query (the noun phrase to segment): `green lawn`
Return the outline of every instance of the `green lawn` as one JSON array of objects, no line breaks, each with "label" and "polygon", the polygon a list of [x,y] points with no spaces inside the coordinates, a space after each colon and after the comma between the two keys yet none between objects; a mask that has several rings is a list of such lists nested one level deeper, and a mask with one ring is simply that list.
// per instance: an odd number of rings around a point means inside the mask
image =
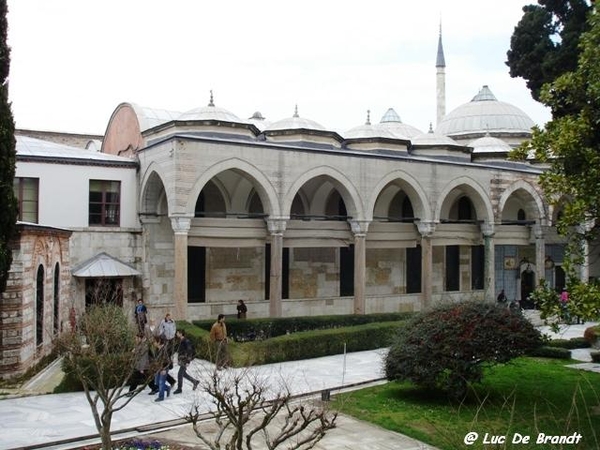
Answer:
[{"label": "green lawn", "polygon": [[[537,358],[520,358],[508,364],[494,367],[486,371],[483,383],[475,386],[465,401],[459,404],[450,402],[441,393],[425,392],[417,389],[409,383],[391,383],[336,396],[334,403],[342,412],[418,439],[442,449],[525,448],[546,449],[571,448],[596,450],[600,448],[600,374],[565,367],[566,361]],[[548,435],[572,435],[577,432],[582,436],[578,444],[552,444],[551,440],[543,444],[535,444],[541,433]],[[468,432],[476,432],[479,436],[473,445],[465,446],[464,439]],[[519,441],[519,436],[529,436],[530,444],[512,444],[513,439]],[[487,443],[495,442],[496,446],[482,444],[487,432]]]}]

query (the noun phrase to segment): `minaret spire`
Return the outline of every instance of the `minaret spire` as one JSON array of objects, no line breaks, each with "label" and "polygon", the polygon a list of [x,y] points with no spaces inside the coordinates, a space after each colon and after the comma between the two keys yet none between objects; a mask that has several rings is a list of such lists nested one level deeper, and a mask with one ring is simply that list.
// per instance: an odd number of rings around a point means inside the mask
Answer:
[{"label": "minaret spire", "polygon": [[442,23],[440,18],[438,45],[436,63],[436,88],[437,110],[437,115],[436,126],[438,126],[446,114],[445,97],[445,67],[446,67],[442,41]]}]

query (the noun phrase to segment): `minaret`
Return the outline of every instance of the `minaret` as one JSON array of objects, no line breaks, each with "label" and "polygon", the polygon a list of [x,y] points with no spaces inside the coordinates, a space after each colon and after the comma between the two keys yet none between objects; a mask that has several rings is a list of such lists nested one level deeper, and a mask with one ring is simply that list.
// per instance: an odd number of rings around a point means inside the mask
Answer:
[{"label": "minaret", "polygon": [[440,21],[438,45],[436,63],[436,83],[437,105],[437,117],[436,128],[440,123],[446,114],[445,89],[445,61],[442,43],[442,26]]}]

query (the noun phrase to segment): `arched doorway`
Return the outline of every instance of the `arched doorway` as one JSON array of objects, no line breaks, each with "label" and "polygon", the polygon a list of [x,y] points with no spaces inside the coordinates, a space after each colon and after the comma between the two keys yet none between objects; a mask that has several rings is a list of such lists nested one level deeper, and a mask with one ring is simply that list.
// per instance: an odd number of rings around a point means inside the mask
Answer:
[{"label": "arched doorway", "polygon": [[535,272],[529,264],[521,273],[521,307],[524,309],[534,309],[535,306],[533,302],[530,298],[531,293],[535,290]]}]

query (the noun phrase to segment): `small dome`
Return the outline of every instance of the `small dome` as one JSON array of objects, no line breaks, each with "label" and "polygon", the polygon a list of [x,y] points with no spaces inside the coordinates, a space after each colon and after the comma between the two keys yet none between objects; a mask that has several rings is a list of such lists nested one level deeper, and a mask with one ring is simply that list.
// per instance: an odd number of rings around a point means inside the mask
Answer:
[{"label": "small dome", "polygon": [[377,126],[379,129],[386,130],[392,133],[396,139],[401,139],[405,140],[424,133],[422,131],[410,125],[402,123],[400,117],[393,108],[389,108],[384,115]]},{"label": "small dome", "polygon": [[422,146],[446,146],[450,145],[455,146],[460,145],[454,140],[449,137],[435,133],[431,127],[430,128],[429,132],[420,134],[412,138],[412,144]]},{"label": "small dome", "polygon": [[176,120],[183,121],[200,121],[211,120],[238,123],[247,123],[234,114],[224,108],[216,107],[214,104],[212,91],[211,90],[210,101],[207,106],[195,108],[180,115]]},{"label": "small dome", "polygon": [[515,106],[504,102],[498,101],[486,84],[471,101],[458,107],[445,116],[443,120],[437,125],[436,133],[453,137],[457,136],[488,132],[493,133],[507,133],[530,134],[534,123],[524,112]]},{"label": "small dome", "polygon": [[298,110],[296,106],[294,115],[292,117],[280,120],[275,122],[271,124],[264,129],[267,131],[284,130],[299,129],[305,129],[325,131],[326,130],[323,126],[316,122],[305,118],[301,118],[298,114]]},{"label": "small dome", "polygon": [[504,141],[498,138],[492,137],[488,135],[487,136],[477,139],[471,142],[469,146],[473,148],[473,154],[480,153],[501,153],[505,154],[511,151],[511,146]]},{"label": "small dome", "polygon": [[378,124],[372,126],[370,119],[370,111],[367,111],[367,119],[365,124],[354,127],[343,134],[345,139],[370,138],[378,138],[397,139],[396,135],[390,131],[386,129],[379,127]]}]

